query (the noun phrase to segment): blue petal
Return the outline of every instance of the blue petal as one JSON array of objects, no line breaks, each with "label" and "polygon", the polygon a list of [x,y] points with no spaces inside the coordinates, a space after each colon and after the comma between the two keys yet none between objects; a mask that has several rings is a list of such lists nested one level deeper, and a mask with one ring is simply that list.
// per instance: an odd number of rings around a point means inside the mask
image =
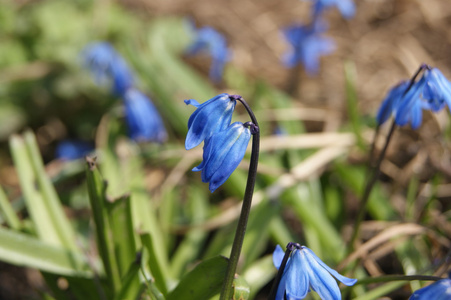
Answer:
[{"label": "blue petal", "polygon": [[250,140],[251,134],[249,129],[245,127],[241,122],[236,122],[231,125],[225,130],[214,135],[210,141],[215,144],[212,146],[213,151],[208,160],[202,174],[202,178],[204,182],[210,182],[209,188],[212,193],[215,190],[226,181],[237,167],[243,158]]},{"label": "blue petal", "polygon": [[292,253],[290,264],[286,266],[286,277],[287,279],[286,288],[287,298],[301,299],[305,298],[305,297],[309,291],[310,281],[309,275],[306,268],[308,268],[308,264],[305,260],[305,256],[303,254],[299,249],[295,249]]},{"label": "blue petal", "polygon": [[272,257],[273,259],[273,264],[278,270],[282,262],[283,258],[285,254],[285,253],[281,247],[280,245],[277,245]]},{"label": "blue petal", "polygon": [[201,142],[210,137],[216,132],[223,130],[230,124],[234,108],[236,104],[236,100],[230,98],[228,94],[221,94],[217,96],[198,106],[198,107],[189,118],[188,125],[189,130],[185,142],[185,148],[188,150],[193,148],[200,144]]},{"label": "blue petal", "polygon": [[183,101],[186,103],[184,104],[188,105],[192,105],[196,107],[196,108],[200,106],[202,104],[198,103],[195,99],[188,99]]},{"label": "blue petal", "polygon": [[396,113],[398,106],[402,99],[405,91],[409,84],[407,80],[397,85],[391,89],[382,103],[377,114],[376,119],[379,125],[381,125],[386,122],[391,115]]},{"label": "blue petal", "polygon": [[350,286],[354,285],[357,281],[357,279],[352,279],[344,276],[340,274],[336,271],[325,264],[320,258],[315,255],[313,251],[306,247],[303,247],[304,251],[306,251],[319,265],[325,269],[331,274],[338,280],[344,284],[348,286]]},{"label": "blue petal", "polygon": [[419,81],[415,83],[405,95],[402,100],[398,107],[395,117],[395,121],[397,125],[402,126],[412,121],[412,111],[419,103],[421,101],[420,96],[424,89],[425,81],[424,76]]},{"label": "blue petal", "polygon": [[451,299],[451,279],[442,279],[430,285],[415,291],[409,299],[410,300],[416,299],[419,300],[447,300]]}]

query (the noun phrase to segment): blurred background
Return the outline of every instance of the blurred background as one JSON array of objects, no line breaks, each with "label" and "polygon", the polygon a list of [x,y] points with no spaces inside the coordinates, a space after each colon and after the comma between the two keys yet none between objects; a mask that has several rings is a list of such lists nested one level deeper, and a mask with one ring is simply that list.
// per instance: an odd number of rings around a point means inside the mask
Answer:
[{"label": "blurred background", "polygon": [[[189,218],[184,211],[189,193],[188,184],[194,184],[209,204],[206,220],[217,218],[205,227],[207,234],[196,259],[216,248],[206,249],[220,227],[234,221],[222,214],[237,205],[243,192],[248,157],[220,191],[210,194],[197,173],[189,172],[201,159],[201,149],[186,152],[183,148],[187,121],[193,109],[184,105],[183,100],[192,98],[203,102],[222,92],[242,95],[253,107],[262,128],[263,148],[258,189],[263,190],[287,174],[295,177],[291,187],[306,181],[306,189],[289,198],[304,196],[324,203],[324,212],[343,241],[349,240],[350,226],[355,215],[368,151],[376,124],[374,116],[387,91],[401,80],[410,78],[422,62],[441,69],[447,78],[451,78],[451,7],[448,0],[355,0],[356,12],[354,18],[344,19],[336,8],[328,10],[323,14],[329,25],[325,35],[335,41],[335,52],[321,57],[317,75],[307,75],[302,66],[289,69],[280,60],[290,46],[280,30],[295,23],[306,24],[311,21],[311,2],[295,0],[190,0],[58,1],[54,0],[14,1],[2,0],[0,7],[0,183],[21,219],[28,218],[9,144],[10,136],[30,130],[34,133],[48,173],[55,185],[67,215],[76,229],[89,240],[90,216],[82,162],[69,163],[57,158],[57,147],[62,141],[77,140],[96,148],[112,150],[120,168],[134,156],[140,156],[146,191],[159,209],[168,196],[182,204],[159,212],[161,218],[169,218],[163,226],[173,237],[167,247],[174,252],[186,232],[185,224]],[[451,172],[449,110],[445,110],[435,115],[425,113],[423,126],[415,132],[406,127],[397,132],[382,167],[381,185],[377,187],[375,198],[386,198],[385,204],[374,204],[367,217],[368,224],[363,230],[364,240],[370,239],[391,222],[419,222],[434,231],[429,240],[411,246],[422,259],[406,264],[395,251],[387,250],[365,265],[368,275],[419,272],[433,260],[446,257],[451,235]],[[83,64],[82,51],[90,42],[107,41],[122,55],[136,75],[137,86],[155,103],[170,136],[165,144],[129,142],[122,102],[105,88],[97,85]],[[206,55],[186,55],[185,50],[192,41],[188,28],[189,19],[198,27],[210,26],[225,36],[232,55],[220,82],[212,82],[208,76],[211,59]],[[39,272],[0,262],[0,299],[39,299],[47,288]],[[290,211],[291,200],[286,200],[280,210],[288,235],[299,241],[314,241],[315,225],[305,225],[302,212]],[[251,255],[255,259],[271,253],[277,240],[269,228],[259,252]],[[389,299],[406,299],[410,290],[404,286],[388,291]],[[127,187],[120,185],[121,177],[116,173],[111,192],[113,198],[127,192]],[[304,148],[302,134],[320,134],[312,137],[312,146]],[[262,300],[268,288],[269,278],[260,284]],[[314,156],[326,146],[339,152]],[[237,120],[246,121],[245,111],[239,106]],[[106,152],[99,151],[100,164],[108,161]],[[268,139],[278,135],[294,137],[283,141]],[[301,171],[294,168],[307,158],[313,165],[300,165]],[[422,200],[412,208],[411,197]],[[320,238],[312,248],[324,246]],[[383,137],[376,145],[383,145]]]}]

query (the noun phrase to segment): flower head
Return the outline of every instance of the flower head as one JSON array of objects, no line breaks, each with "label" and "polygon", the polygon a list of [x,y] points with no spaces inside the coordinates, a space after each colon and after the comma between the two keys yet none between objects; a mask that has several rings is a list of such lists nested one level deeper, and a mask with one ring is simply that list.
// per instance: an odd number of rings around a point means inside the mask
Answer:
[{"label": "flower head", "polygon": [[[295,246],[288,260],[278,287],[276,300],[283,300],[285,294],[289,300],[299,300],[305,298],[310,290],[316,291],[322,299],[333,300],[341,300],[341,295],[340,290],[336,281],[333,277],[346,285],[350,286],[354,285],[357,281],[356,279],[351,279],[341,275],[337,272],[329,267],[316,256],[309,248],[295,244],[289,243]],[[273,254],[273,262],[277,269],[280,267],[284,256],[284,252],[278,244]]]},{"label": "flower head", "polygon": [[224,36],[214,29],[210,27],[203,27],[197,30],[191,22],[190,27],[194,33],[194,37],[193,41],[186,51],[187,55],[195,55],[201,52],[207,53],[212,59],[209,75],[211,79],[217,82],[221,80],[225,63],[230,60],[231,55],[229,49],[228,51],[226,40]]},{"label": "flower head", "polygon": [[65,160],[75,160],[83,157],[88,154],[94,150],[93,144],[85,141],[77,140],[71,140],[67,139],[69,140],[64,140],[59,143],[56,148],[56,152],[55,154],[58,159]]},{"label": "flower head", "polygon": [[353,1],[351,0],[309,0],[313,2],[313,13],[314,17],[317,17],[323,13],[323,11],[334,6],[338,8],[343,17],[348,19],[353,17],[355,13],[355,5]]},{"label": "flower head", "polygon": [[430,285],[420,289],[414,292],[408,300],[446,300],[451,299],[451,278],[447,278],[438,281]]},{"label": "flower head", "polygon": [[409,81],[402,81],[391,89],[382,103],[377,114],[376,119],[379,125],[381,125],[387,121],[391,116],[396,114],[397,107],[398,107],[409,85]]},{"label": "flower head", "polygon": [[193,171],[202,171],[201,177],[203,182],[209,182],[209,188],[212,193],[214,191],[226,181],[237,167],[243,158],[251,136],[251,132],[248,126],[253,126],[247,123],[235,122],[223,130],[216,133],[206,140],[204,145],[203,160],[199,166],[193,168]]},{"label": "flower head", "polygon": [[83,51],[82,55],[85,66],[90,70],[97,84],[103,85],[109,83],[112,87],[113,93],[120,96],[124,94],[126,90],[133,86],[134,80],[132,73],[124,59],[115,50],[109,43],[103,42],[97,42],[88,45]]},{"label": "flower head", "polygon": [[130,87],[124,95],[125,116],[128,127],[130,137],[134,140],[139,141],[150,141],[162,143],[167,139],[167,134],[162,120],[158,112],[153,104],[148,97],[136,89]]},{"label": "flower head", "polygon": [[212,98],[204,103],[200,104],[194,99],[185,100],[186,105],[191,104],[197,108],[190,117],[188,123],[188,132],[185,143],[185,148],[188,150],[193,148],[200,144],[203,141],[211,137],[215,133],[224,130],[230,125],[234,109],[236,105],[236,100],[238,96],[223,93]]},{"label": "flower head", "polygon": [[293,67],[300,63],[303,64],[308,74],[313,75],[317,73],[319,69],[319,57],[331,53],[335,49],[334,42],[330,39],[322,36],[322,34],[326,29],[326,24],[319,20],[310,25],[299,25],[299,24],[288,27],[283,30],[283,34],[291,46],[291,49],[284,55],[283,60],[284,64],[288,67]]}]

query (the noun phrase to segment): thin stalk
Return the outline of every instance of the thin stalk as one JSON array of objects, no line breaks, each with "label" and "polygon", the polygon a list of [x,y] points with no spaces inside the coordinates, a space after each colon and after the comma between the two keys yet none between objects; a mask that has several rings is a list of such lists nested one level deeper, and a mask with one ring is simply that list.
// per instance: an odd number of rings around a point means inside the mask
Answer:
[{"label": "thin stalk", "polygon": [[[371,192],[380,174],[380,167],[383,160],[390,141],[396,127],[396,118],[392,118],[392,123],[384,146],[372,171],[369,175],[370,176],[365,187],[361,202],[361,206],[357,217],[354,224],[352,237],[348,246],[348,253],[351,253],[354,248],[354,244],[359,233],[361,223],[364,217]],[[427,64],[422,64],[411,78],[409,86],[406,89],[403,94],[403,98],[414,84],[417,77],[423,69],[430,68]],[[376,140],[379,129],[379,125],[376,131],[375,136],[370,155],[370,160],[369,165],[371,170],[372,161],[372,157],[374,153]]]},{"label": "thin stalk", "polygon": [[253,136],[252,141],[252,152],[251,156],[247,182],[240,216],[238,223],[227,270],[221,293],[220,300],[228,300],[232,299],[233,291],[233,282],[235,275],[245,234],[252,201],[253,193],[256,179],[259,153],[260,133],[257,120],[251,109],[241,96],[236,95],[231,96],[243,104],[247,111],[253,123],[251,130]]},{"label": "thin stalk", "polygon": [[370,177],[367,182],[362,198],[361,202],[361,206],[353,227],[354,228],[352,236],[349,245],[349,254],[354,248],[354,244],[359,233],[361,223],[363,219],[366,212],[366,208],[368,203],[370,194],[380,174],[380,166],[383,160],[390,141],[396,127],[395,119],[392,119],[392,123],[384,146],[380,155],[379,156],[377,161],[374,167],[374,171],[371,173]]},{"label": "thin stalk", "polygon": [[284,271],[286,264],[291,253],[294,249],[295,248],[295,244],[290,242],[287,246],[285,254],[282,261],[275,279],[274,280],[268,299],[269,300],[273,300],[276,298],[278,287]]},{"label": "thin stalk", "polygon": [[417,281],[415,280],[424,281],[436,281],[444,279],[444,278],[439,277],[435,276],[421,275],[384,275],[386,276],[371,277],[360,279],[356,282],[356,285],[364,284],[379,283],[387,282],[400,281]]}]

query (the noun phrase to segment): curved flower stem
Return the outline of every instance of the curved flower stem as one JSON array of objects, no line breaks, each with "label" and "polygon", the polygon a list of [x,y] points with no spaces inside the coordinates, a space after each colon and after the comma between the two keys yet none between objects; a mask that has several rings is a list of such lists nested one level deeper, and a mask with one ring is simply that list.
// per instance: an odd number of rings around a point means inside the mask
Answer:
[{"label": "curved flower stem", "polygon": [[443,278],[435,276],[421,275],[385,275],[387,276],[370,277],[362,279],[359,279],[356,283],[356,285],[364,284],[379,283],[385,282],[400,281],[412,281],[416,280],[425,281],[437,281],[445,278]]},{"label": "curved flower stem", "polygon": [[232,95],[235,99],[243,104],[247,111],[252,121],[251,132],[253,136],[252,143],[252,150],[247,182],[240,216],[237,227],[226,274],[221,293],[220,300],[228,300],[232,299],[233,291],[233,282],[246,230],[248,218],[250,213],[253,194],[256,178],[259,153],[260,135],[258,123],[252,111],[246,102],[239,96]]},{"label": "curved flower stem", "polygon": [[361,206],[353,227],[353,233],[349,245],[349,254],[354,248],[354,244],[356,240],[359,233],[361,223],[366,212],[367,205],[369,200],[370,194],[380,174],[380,167],[384,157],[390,141],[396,127],[395,119],[393,119],[386,141],[381,153],[378,158],[374,167],[373,172],[372,171],[365,187],[361,202]]},{"label": "curved flower stem", "polygon": [[291,242],[287,245],[285,254],[282,261],[275,279],[271,288],[268,300],[274,300],[276,297],[279,284],[281,279],[289,257],[291,253],[295,248],[295,244]]}]

